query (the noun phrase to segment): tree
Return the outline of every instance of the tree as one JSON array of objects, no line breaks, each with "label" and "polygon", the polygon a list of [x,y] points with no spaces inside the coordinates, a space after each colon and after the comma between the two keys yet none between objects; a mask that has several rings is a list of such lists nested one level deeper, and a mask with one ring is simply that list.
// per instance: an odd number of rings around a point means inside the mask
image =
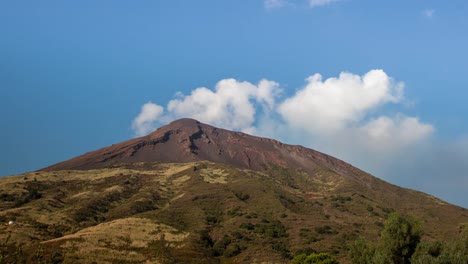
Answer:
[{"label": "tree", "polygon": [[468,229],[466,228],[460,232],[457,236],[444,247],[441,254],[438,259],[439,259],[439,263],[462,264],[468,264]]},{"label": "tree", "polygon": [[357,239],[354,243],[350,245],[350,256],[352,263],[372,263],[373,258],[375,254],[375,248],[368,246],[366,242],[362,239]]},{"label": "tree", "polygon": [[350,256],[353,263],[360,264],[364,263],[395,264],[409,264],[412,256],[414,253],[420,241],[421,233],[420,225],[414,218],[410,217],[401,216],[395,213],[391,213],[384,224],[384,228],[381,233],[381,238],[377,246],[371,246],[363,240],[358,240],[350,246]]},{"label": "tree", "polygon": [[398,264],[409,264],[411,257],[416,250],[421,238],[421,231],[419,223],[414,218],[401,216],[395,213],[391,213],[385,223],[383,231],[381,233],[381,241],[380,249],[384,256],[393,263]]},{"label": "tree", "polygon": [[434,242],[421,242],[418,246],[416,250],[411,259],[411,263],[414,264],[436,264],[440,263],[440,256],[444,248],[444,246],[440,241],[436,241]]}]

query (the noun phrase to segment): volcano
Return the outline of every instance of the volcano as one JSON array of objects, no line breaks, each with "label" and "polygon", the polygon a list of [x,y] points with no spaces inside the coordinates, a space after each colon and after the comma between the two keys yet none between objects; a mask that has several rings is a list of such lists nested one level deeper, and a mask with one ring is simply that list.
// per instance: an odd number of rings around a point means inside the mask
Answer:
[{"label": "volcano", "polygon": [[228,165],[243,169],[258,170],[258,171],[267,170],[273,166],[278,166],[284,168],[295,168],[311,173],[319,169],[329,169],[337,172],[343,176],[357,180],[361,178],[354,167],[336,158],[314,150],[297,145],[288,145],[273,139],[258,137],[239,132],[235,132],[211,126],[193,119],[183,118],[175,121],[158,129],[146,136],[130,140],[81,155],[81,156],[41,169],[45,171],[68,170],[83,170],[103,168],[113,165],[138,163],[139,162],[160,162],[181,163],[199,161],[209,161]]},{"label": "volcano", "polygon": [[[133,139],[78,156],[34,172],[0,178],[0,220],[6,224],[0,226],[0,241],[5,241],[0,252],[7,262],[99,263],[288,263],[291,257],[302,252],[326,252],[334,255],[343,263],[350,263],[348,248],[359,237],[372,241],[377,241],[384,222],[390,213],[410,214],[419,219],[424,232],[423,241],[444,240],[454,236],[468,224],[468,211],[427,194],[393,185],[369,174],[341,160],[312,149],[215,127],[190,119],[180,119],[160,128],[146,136]],[[15,253],[22,251],[21,258]]]}]

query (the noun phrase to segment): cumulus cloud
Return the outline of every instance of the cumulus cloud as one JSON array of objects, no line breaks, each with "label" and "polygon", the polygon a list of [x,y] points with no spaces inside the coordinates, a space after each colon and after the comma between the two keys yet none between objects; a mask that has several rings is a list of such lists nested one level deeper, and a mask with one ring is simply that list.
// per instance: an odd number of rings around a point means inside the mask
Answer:
[{"label": "cumulus cloud", "polygon": [[267,113],[273,110],[276,104],[275,101],[282,91],[277,82],[262,80],[256,85],[249,82],[243,82],[232,79],[224,79],[217,83],[213,91],[205,87],[196,88],[188,96],[178,92],[177,98],[168,102],[167,107],[167,113],[163,115],[163,107],[150,103],[144,105],[140,114],[134,121],[132,126],[138,136],[149,132],[154,129],[156,125],[164,122],[156,122],[158,118],[163,121],[176,119],[184,117],[189,117],[216,126],[234,130],[243,131],[247,133],[254,133],[255,129],[253,126],[256,118],[257,108],[263,113]]},{"label": "cumulus cloud", "polygon": [[332,3],[340,1],[341,0],[309,0],[309,6],[312,7],[316,7],[328,5]]},{"label": "cumulus cloud", "polygon": [[141,111],[137,117],[134,120],[132,124],[132,128],[134,131],[136,136],[142,136],[148,134],[154,127],[155,123],[158,119],[163,113],[163,107],[160,106],[151,102],[148,102],[141,107]]},{"label": "cumulus cloud", "polygon": [[396,103],[402,100],[404,87],[402,83],[394,83],[388,75],[382,70],[372,70],[362,76],[344,72],[340,74],[338,78],[330,78],[323,81],[321,74],[315,74],[307,79],[307,85],[293,96],[287,99],[278,107],[278,111],[286,121],[290,125],[294,127],[304,129],[310,132],[324,132],[328,133],[354,125],[361,120],[369,112],[386,103]]},{"label": "cumulus cloud", "polygon": [[169,102],[167,108],[170,113],[175,117],[189,117],[221,127],[248,132],[253,132],[252,126],[255,121],[256,107],[255,103],[257,103],[265,109],[272,109],[275,105],[275,97],[279,94],[281,90],[276,82],[265,80],[261,80],[257,85],[247,82],[241,82],[234,79],[224,79],[217,83],[214,91],[204,87],[195,89],[190,95],[180,97]]},{"label": "cumulus cloud", "polygon": [[[324,78],[318,73],[307,78],[305,86],[292,95],[281,98],[282,90],[277,82],[264,79],[257,84],[233,79],[225,79],[218,82],[213,90],[205,87],[196,88],[187,95],[180,93],[174,99],[169,101],[165,113],[163,107],[152,103],[144,104],[141,112],[135,119],[132,126],[136,135],[143,135],[168,121],[184,117],[188,117],[220,127],[307,145],[316,146],[326,143],[320,150],[346,158],[346,148],[360,151],[365,155],[370,151],[377,151],[383,154],[396,152],[429,137],[434,130],[432,125],[421,122],[418,118],[399,114],[394,116],[378,115],[378,109],[387,104],[398,104],[404,102],[404,83],[396,82],[383,71],[376,69],[361,75],[345,72],[340,73],[338,77]],[[341,145],[332,144],[344,140]],[[298,143],[295,139],[302,139]]]},{"label": "cumulus cloud", "polygon": [[177,117],[187,116],[212,124],[232,129],[241,130],[250,126],[254,121],[255,108],[250,100],[256,88],[253,84],[246,82],[239,82],[233,79],[227,79],[219,82],[216,86],[216,90],[212,91],[204,87],[195,89],[189,96],[183,96],[179,99],[171,100],[167,107],[168,111]]}]

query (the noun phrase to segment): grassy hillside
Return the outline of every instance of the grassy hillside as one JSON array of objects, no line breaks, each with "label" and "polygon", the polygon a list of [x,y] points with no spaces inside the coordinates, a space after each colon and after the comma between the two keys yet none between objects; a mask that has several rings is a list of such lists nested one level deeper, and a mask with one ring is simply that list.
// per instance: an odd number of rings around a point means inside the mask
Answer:
[{"label": "grassy hillside", "polygon": [[158,163],[143,163],[110,167],[98,170],[34,172],[0,179],[0,241],[2,255],[8,261],[23,258],[33,261],[44,259],[67,263],[227,263],[287,263],[291,257],[300,251],[314,250],[334,254],[344,263],[348,263],[348,242],[362,236],[369,240],[377,240],[387,215],[391,212],[411,213],[423,222],[424,240],[445,239],[457,233],[460,226],[468,222],[468,210],[447,203],[426,194],[393,186],[356,169],[365,181],[343,177],[334,171],[318,169],[312,173],[298,170],[273,167],[263,172],[244,170],[208,162],[178,164]]}]

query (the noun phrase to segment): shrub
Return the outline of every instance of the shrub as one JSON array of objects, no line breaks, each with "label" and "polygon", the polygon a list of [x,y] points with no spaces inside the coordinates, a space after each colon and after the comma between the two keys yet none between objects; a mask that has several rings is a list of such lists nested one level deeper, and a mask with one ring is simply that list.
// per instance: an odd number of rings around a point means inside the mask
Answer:
[{"label": "shrub", "polygon": [[280,242],[276,242],[272,244],[272,249],[280,253],[283,258],[287,258],[289,259],[291,257],[289,249],[288,249],[284,243]]},{"label": "shrub", "polygon": [[231,235],[235,238],[238,239],[243,239],[244,237],[244,235],[242,233],[238,231],[234,231]]},{"label": "shrub", "polygon": [[221,221],[218,216],[212,215],[210,215],[206,217],[206,221],[207,225],[215,225],[221,222]]},{"label": "shrub", "polygon": [[206,230],[202,230],[200,231],[199,232],[199,244],[204,248],[209,248],[213,247],[214,243],[214,242],[209,234],[210,233]]},{"label": "shrub", "polygon": [[220,256],[224,254],[226,249],[231,242],[231,238],[229,236],[225,235],[222,239],[215,242],[213,246],[213,255],[216,256]]},{"label": "shrub", "polygon": [[171,244],[170,242],[166,240],[164,235],[162,235],[159,239],[153,240],[148,243],[147,249],[149,250],[149,254],[153,257],[159,261],[163,263],[173,263],[174,259],[172,255],[172,249]]},{"label": "shrub", "polygon": [[375,253],[375,249],[368,246],[366,242],[362,239],[359,239],[350,245],[350,256],[352,263],[356,264],[360,264],[373,263],[372,259]]},{"label": "shrub", "polygon": [[332,256],[326,253],[312,253],[309,255],[303,254],[295,256],[293,259],[290,263],[291,264],[338,264],[339,262]]},{"label": "shrub", "polygon": [[231,257],[233,257],[241,253],[241,247],[237,244],[230,244],[226,249],[224,252],[224,256],[228,258]]},{"label": "shrub", "polygon": [[241,228],[248,230],[254,230],[255,226],[251,223],[243,223],[240,225],[240,229]]},{"label": "shrub", "polygon": [[301,249],[300,249],[295,252],[296,257],[298,255],[304,254],[307,255],[309,255],[313,253],[318,253],[315,250],[309,247]]},{"label": "shrub", "polygon": [[319,234],[336,234],[337,232],[333,230],[330,226],[326,225],[325,226],[317,227],[314,228],[315,231]]},{"label": "shrub", "polygon": [[340,195],[332,197],[332,201],[338,201],[342,203],[349,201],[353,200],[352,199],[352,198],[348,196],[343,196]]},{"label": "shrub", "polygon": [[411,263],[418,264],[466,264],[468,259],[468,229],[460,233],[453,239],[447,243],[443,243],[439,241],[436,241],[432,243],[420,243],[417,248],[415,252],[411,258]]},{"label": "shrub", "polygon": [[417,247],[415,252],[412,256],[411,259],[411,263],[414,264],[430,264],[435,263],[433,264],[439,263],[438,258],[441,254],[443,249],[443,245],[440,241],[436,241],[432,243],[420,243]]},{"label": "shrub", "polygon": [[239,207],[235,207],[237,208],[234,208],[230,210],[227,211],[227,214],[232,217],[233,217],[237,215],[241,215],[240,210],[242,209]]},{"label": "shrub", "polygon": [[249,214],[244,217],[248,219],[254,218],[258,218],[258,215],[255,213],[253,212]]},{"label": "shrub", "polygon": [[249,196],[251,195],[240,192],[235,192],[235,195],[239,200],[244,201],[248,200],[251,197]]},{"label": "shrub", "polygon": [[285,228],[281,222],[279,221],[271,221],[273,222],[263,223],[255,225],[255,232],[259,233],[264,234],[268,237],[272,238],[276,238],[287,237],[287,233]]}]

